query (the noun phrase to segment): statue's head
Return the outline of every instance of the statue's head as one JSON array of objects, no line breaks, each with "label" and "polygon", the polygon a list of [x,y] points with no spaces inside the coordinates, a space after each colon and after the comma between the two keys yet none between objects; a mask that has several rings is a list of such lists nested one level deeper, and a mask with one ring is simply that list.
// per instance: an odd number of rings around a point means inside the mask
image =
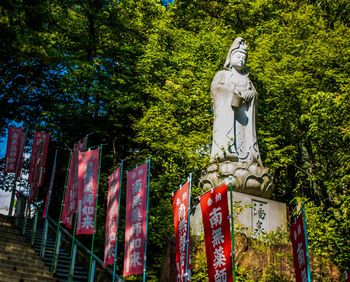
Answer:
[{"label": "statue's head", "polygon": [[245,68],[245,65],[247,57],[247,53],[246,51],[247,47],[246,43],[244,39],[240,37],[237,37],[233,42],[231,46],[225,61],[224,67],[229,69],[234,68],[241,71]]}]

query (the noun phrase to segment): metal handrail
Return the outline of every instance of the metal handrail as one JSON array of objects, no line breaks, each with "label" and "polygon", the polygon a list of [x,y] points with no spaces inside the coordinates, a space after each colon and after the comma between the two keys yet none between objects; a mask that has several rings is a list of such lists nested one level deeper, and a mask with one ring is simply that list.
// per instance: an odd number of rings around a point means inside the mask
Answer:
[{"label": "metal handrail", "polygon": [[[106,271],[111,275],[113,275],[113,273],[110,268],[104,268],[103,265],[103,261],[93,253],[92,252],[92,256],[95,261]],[[77,247],[78,246],[90,256],[91,255],[91,251],[83,245],[80,241],[75,238],[75,242],[77,243]],[[69,231],[60,225],[60,230],[70,239],[72,239],[73,236],[69,233]],[[54,227],[57,227],[57,222],[49,216],[47,216],[48,219],[50,223],[54,225]],[[119,281],[124,281],[118,276],[117,274],[117,279],[118,277]]]},{"label": "metal handrail", "polygon": [[[93,253],[87,248],[79,240],[75,238],[75,242],[79,248],[80,247],[88,256],[92,256],[93,260],[95,260],[101,268],[109,274],[113,276],[113,271],[109,268],[110,267],[106,268],[102,265],[104,264],[102,260]],[[33,213],[34,211],[33,218],[38,214],[38,216],[40,212],[43,212],[42,207],[40,204],[35,203],[31,203],[32,206],[34,206]],[[72,239],[73,237],[67,229],[65,229],[60,223],[60,230],[64,235],[68,237],[68,239]],[[57,222],[52,218],[48,215],[47,216],[48,222],[52,224],[53,226],[57,228]],[[116,281],[120,282],[124,282],[125,281],[116,274]],[[56,233],[56,229],[54,232]]]}]

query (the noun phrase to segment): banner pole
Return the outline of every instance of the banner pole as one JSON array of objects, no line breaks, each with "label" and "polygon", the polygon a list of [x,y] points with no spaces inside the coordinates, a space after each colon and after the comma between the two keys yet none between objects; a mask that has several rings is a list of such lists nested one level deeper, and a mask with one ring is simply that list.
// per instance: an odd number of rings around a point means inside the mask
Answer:
[{"label": "banner pole", "polygon": [[190,178],[186,178],[186,179],[182,181],[176,189],[170,193],[171,197],[173,197],[176,191],[184,185],[189,179]]},{"label": "banner pole", "polygon": [[186,256],[185,275],[185,282],[190,281],[191,279],[189,271],[189,252],[190,234],[190,222],[191,204],[191,198],[192,180],[192,174],[191,172],[188,178],[189,183],[188,210],[187,221],[188,219],[187,225],[186,252]]},{"label": "banner pole", "polygon": [[236,280],[236,276],[235,251],[235,242],[234,233],[235,235],[234,228],[234,214],[233,195],[233,186],[232,177],[231,175],[229,179],[230,195],[231,214],[231,238],[232,241],[231,246],[232,250],[232,254],[233,280],[235,282]]},{"label": "banner pole", "polygon": [[[71,247],[69,264],[68,281],[73,281],[74,272],[77,248],[76,239],[77,214],[79,211],[76,207],[75,211],[69,211],[69,216],[73,219],[74,216],[74,225],[72,235],[72,240]],[[71,171],[69,170],[67,185],[68,186],[69,179],[71,175],[71,172],[74,173],[73,178],[74,180],[78,173],[77,169],[77,165],[80,149],[76,150],[76,145],[80,147],[80,143],[81,139],[75,143],[73,147],[72,157],[71,161],[69,164],[70,168],[74,160],[73,172]],[[83,142],[85,151],[88,139],[86,135]],[[73,187],[70,187],[70,191],[67,191],[71,194],[73,194],[72,191],[74,192],[75,185],[73,183]],[[76,200],[76,206],[77,204],[77,198]],[[77,153],[78,155],[74,154]],[[69,200],[71,201],[70,197]],[[65,201],[65,196],[64,199]]]},{"label": "banner pole", "polygon": [[96,268],[96,259],[94,259],[92,260],[91,273],[89,275],[89,281],[94,281],[94,279]]},{"label": "banner pole", "polygon": [[120,163],[120,178],[119,182],[120,188],[118,200],[118,215],[116,225],[116,229],[117,231],[116,236],[116,240],[114,254],[114,260],[113,271],[113,275],[112,282],[115,282],[116,276],[116,266],[117,258],[118,240],[119,224],[120,212],[120,208],[121,204],[120,204],[122,189],[122,185],[123,167],[123,159]]},{"label": "banner pole", "polygon": [[51,270],[54,274],[56,272],[58,255],[59,255],[59,251],[61,236],[60,226],[61,222],[62,213],[64,205],[65,191],[66,193],[68,177],[70,169],[70,163],[72,156],[72,151],[70,151],[67,167],[67,169],[65,181],[61,203],[59,218],[57,222],[56,237],[55,241],[55,245]]},{"label": "banner pole", "polygon": [[[17,191],[17,181],[20,176],[21,178],[21,172],[23,159],[23,155],[24,147],[26,140],[26,132],[22,133],[21,134],[21,139],[20,146],[18,150],[18,156],[16,165],[15,180],[15,191]],[[17,227],[18,221],[18,217],[16,217],[15,220],[15,224]],[[18,201],[16,201],[15,214],[16,216],[16,212]],[[22,198],[21,200],[23,200]]]},{"label": "banner pole", "polygon": [[[25,204],[24,219],[22,227],[22,235],[24,235],[26,230],[28,214],[28,212],[30,209],[29,197],[27,196],[25,199]],[[26,186],[27,188],[27,193],[30,188],[27,186],[29,185],[28,182]]]},{"label": "banner pole", "polygon": [[146,282],[147,272],[146,274],[147,264],[147,243],[148,237],[147,239],[148,231],[148,217],[149,203],[149,199],[150,181],[150,159],[148,159],[147,162],[147,170],[148,174],[147,181],[147,192],[146,211],[146,228],[144,252],[144,261],[143,278],[143,282]]},{"label": "banner pole", "polygon": [[45,219],[48,215],[49,206],[51,201],[51,196],[54,182],[55,178],[56,168],[57,161],[58,149],[56,149],[55,152],[53,166],[51,174],[50,183],[49,182],[48,196],[47,207],[45,211]]},{"label": "banner pole", "polygon": [[[94,221],[94,225],[96,231],[97,229],[97,218],[98,200],[98,191],[100,179],[101,166],[102,154],[102,143],[99,148],[99,157],[98,176],[97,180],[96,199],[95,210]],[[89,272],[89,276],[90,282],[92,282],[94,281],[94,277],[91,277],[91,273],[93,270],[93,254],[94,248],[95,232],[92,236],[92,240],[90,253]]]},{"label": "banner pole", "polygon": [[28,212],[30,204],[29,203],[28,198],[26,198],[25,203],[24,220],[23,218],[22,232],[21,230],[22,235],[26,235],[25,234],[27,223]]},{"label": "banner pole", "polygon": [[74,270],[75,260],[75,256],[76,248],[75,244],[76,230],[77,218],[77,214],[75,214],[74,217],[74,225],[72,237],[72,242],[70,255],[69,272],[68,281],[73,281]]},{"label": "banner pole", "polygon": [[46,209],[44,212],[45,219],[43,232],[43,236],[41,250],[41,256],[44,257],[45,255],[45,251],[47,238],[48,226],[48,217],[47,219],[49,207],[50,203],[52,190],[55,176],[56,169],[56,165],[58,149],[56,149],[55,152],[54,160],[51,175],[49,187],[47,194]]},{"label": "banner pole", "polygon": [[12,186],[13,186],[12,192],[11,196],[9,209],[8,216],[12,216],[13,212],[14,202],[15,198],[15,194],[17,187],[16,188],[17,184],[17,181],[16,176],[14,176],[13,181],[14,182]]},{"label": "banner pole", "polygon": [[311,278],[310,263],[308,249],[308,238],[307,231],[305,207],[304,202],[302,204],[302,213],[304,229],[305,242],[306,256],[307,268],[308,278],[308,282],[311,282]]},{"label": "banner pole", "polygon": [[34,245],[35,241],[35,237],[36,233],[38,219],[39,213],[39,207],[37,203],[38,196],[41,180],[43,167],[42,169],[42,164],[41,162],[39,177],[36,193],[35,201],[36,203],[36,212],[35,216],[32,230],[31,245]]}]

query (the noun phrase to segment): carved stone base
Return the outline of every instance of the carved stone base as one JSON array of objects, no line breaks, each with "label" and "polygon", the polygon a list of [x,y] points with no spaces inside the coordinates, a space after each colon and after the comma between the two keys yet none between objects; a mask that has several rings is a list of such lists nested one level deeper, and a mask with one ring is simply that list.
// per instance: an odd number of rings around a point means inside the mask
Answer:
[{"label": "carved stone base", "polygon": [[272,183],[272,175],[268,173],[269,168],[263,168],[260,164],[256,163],[249,164],[240,162],[225,161],[217,164],[212,163],[208,168],[205,175],[201,179],[204,190],[208,190],[214,187],[224,181],[228,181],[230,176],[234,177],[233,178],[233,189],[238,192],[265,198],[270,198],[272,193],[273,188]]},{"label": "carved stone base", "polygon": [[[233,198],[235,210],[235,228],[237,227],[236,232],[243,233],[249,237],[259,237],[260,235],[279,230],[283,231],[287,231],[287,207],[285,203],[246,194],[233,191]],[[191,222],[191,234],[200,237],[202,236],[204,231],[201,208],[199,204],[192,207],[193,213],[190,218]],[[228,192],[228,204],[230,208],[230,192]]]}]

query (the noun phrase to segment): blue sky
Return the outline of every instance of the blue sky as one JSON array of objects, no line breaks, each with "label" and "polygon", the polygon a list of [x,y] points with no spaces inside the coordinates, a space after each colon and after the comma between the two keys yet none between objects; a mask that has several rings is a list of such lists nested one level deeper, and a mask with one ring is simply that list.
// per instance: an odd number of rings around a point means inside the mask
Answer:
[{"label": "blue sky", "polygon": [[165,5],[169,4],[174,3],[174,0],[163,0],[161,1],[163,5]]},{"label": "blue sky", "polygon": [[1,138],[0,139],[0,158],[3,158],[5,156],[7,144],[7,137],[3,137]]},{"label": "blue sky", "polygon": [[[4,214],[7,215],[8,213],[7,207],[8,209],[11,193],[0,190],[0,214]],[[5,156],[7,144],[7,136],[0,138],[0,158],[6,157]]]}]

